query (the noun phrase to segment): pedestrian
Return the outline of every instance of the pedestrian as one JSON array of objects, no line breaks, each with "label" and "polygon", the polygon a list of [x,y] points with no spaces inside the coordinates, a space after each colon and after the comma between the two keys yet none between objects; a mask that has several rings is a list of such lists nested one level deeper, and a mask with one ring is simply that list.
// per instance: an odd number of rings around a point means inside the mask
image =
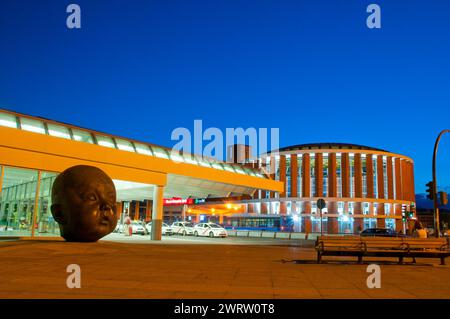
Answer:
[{"label": "pedestrian", "polygon": [[415,237],[422,238],[427,238],[427,233],[425,229],[423,228],[422,224],[418,222],[418,223],[415,224],[415,228],[413,236]]},{"label": "pedestrian", "polygon": [[128,214],[126,214],[124,220],[124,235],[126,236],[130,236],[131,219]]}]

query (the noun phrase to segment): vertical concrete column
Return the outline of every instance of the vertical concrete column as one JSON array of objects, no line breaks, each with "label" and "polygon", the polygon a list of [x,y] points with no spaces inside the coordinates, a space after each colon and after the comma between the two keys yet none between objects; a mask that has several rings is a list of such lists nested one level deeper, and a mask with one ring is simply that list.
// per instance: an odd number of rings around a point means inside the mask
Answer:
[{"label": "vertical concrete column", "polygon": [[[304,153],[302,161],[302,196],[307,198],[311,197],[310,186],[310,153]],[[312,229],[311,224],[311,204],[309,199],[303,202],[303,213],[308,215],[302,217],[302,227],[304,232],[310,233]]]},{"label": "vertical concrete column", "polygon": [[383,156],[377,156],[377,182],[378,198],[380,199],[384,199],[385,195],[384,188],[384,177],[383,160]]},{"label": "vertical concrete column", "polygon": [[297,154],[291,154],[290,167],[290,177],[291,177],[290,181],[291,185],[290,190],[290,194],[287,195],[290,197],[298,197],[298,184],[297,186],[298,180],[298,165]]},{"label": "vertical concrete column", "polygon": [[223,225],[223,215],[221,212],[219,215],[219,224]]},{"label": "vertical concrete column", "polygon": [[399,158],[395,158],[395,169],[394,167],[395,173],[395,190],[396,194],[395,195],[395,199],[398,200],[402,199],[402,183],[401,164],[401,159]]},{"label": "vertical concrete column", "polygon": [[123,203],[121,202],[117,202],[116,205],[116,215],[118,220],[120,221],[122,216],[123,210]]},{"label": "vertical concrete column", "polygon": [[342,153],[341,160],[341,170],[342,190],[342,197],[350,197],[350,168],[349,153]]},{"label": "vertical concrete column", "polygon": [[284,201],[280,201],[280,215],[286,215],[287,213],[287,203]]},{"label": "vertical concrete column", "polygon": [[[336,168],[337,164],[336,157],[336,153],[329,153],[328,160],[328,197],[337,197],[337,170]],[[338,217],[332,217],[328,216],[327,229],[328,234],[334,234],[338,233]],[[333,201],[327,201],[327,214],[338,214],[337,207],[337,203],[334,199]]]},{"label": "vertical concrete column", "polygon": [[283,192],[280,193],[280,197],[286,197],[286,155],[280,155],[279,167],[280,175],[280,181],[283,182],[284,188]]},{"label": "vertical concrete column", "polygon": [[152,211],[151,206],[151,202],[148,200],[144,201],[146,202],[146,212],[145,219],[146,221],[151,219]]},{"label": "vertical concrete column", "polygon": [[374,198],[374,179],[373,162],[373,158],[371,154],[367,154],[366,157],[366,177],[367,197],[370,198]]},{"label": "vertical concrete column", "polygon": [[135,205],[134,216],[134,220],[139,220],[139,214],[140,206],[140,202],[138,201],[134,201]]},{"label": "vertical concrete column", "polygon": [[377,227],[382,228],[386,227],[385,226],[385,213],[384,202],[380,203],[378,203],[377,208]]},{"label": "vertical concrete column", "polygon": [[354,215],[358,215],[360,216],[354,217],[354,233],[359,235],[360,231],[364,230],[364,221],[362,209],[362,203],[360,202],[356,202],[354,207],[355,207]]},{"label": "vertical concrete column", "polygon": [[328,234],[338,234],[339,230],[338,223],[338,218],[336,217],[328,217],[327,227],[328,229]]},{"label": "vertical concrete column", "polygon": [[316,153],[315,156],[315,196],[318,197],[323,197],[323,153]]},{"label": "vertical concrete column", "polygon": [[162,234],[163,207],[163,200],[164,186],[154,185],[153,198],[152,221],[152,227],[151,240],[161,240]]},{"label": "vertical concrete column", "polygon": [[303,207],[303,213],[308,215],[306,216],[302,216],[302,232],[309,233],[311,233],[312,229],[311,218],[311,202],[308,200],[307,200],[302,203]]},{"label": "vertical concrete column", "polygon": [[263,214],[267,214],[268,213],[268,209],[267,205],[269,205],[265,202],[261,202],[261,212],[259,213]]},{"label": "vertical concrete column", "polygon": [[[378,198],[380,199],[384,199],[384,179],[383,160],[383,156],[377,156],[377,164],[376,162],[377,168],[377,184]],[[384,228],[385,226],[385,212],[384,201],[380,203],[378,203],[377,210],[377,227]]]},{"label": "vertical concrete column", "polygon": [[328,197],[336,197],[337,195],[337,180],[336,159],[336,153],[329,153],[328,160]]},{"label": "vertical concrete column", "polygon": [[388,195],[388,199],[394,199],[394,192],[393,173],[393,169],[392,158],[393,157],[389,156],[387,158],[387,177]]},{"label": "vertical concrete column", "polygon": [[302,197],[311,197],[310,186],[310,180],[311,176],[310,171],[310,155],[309,153],[305,153],[304,155],[303,153],[302,168]]},{"label": "vertical concrete column", "polygon": [[414,173],[414,164],[411,162],[409,162],[409,170],[410,194],[410,201],[415,202],[415,196]]},{"label": "vertical concrete column", "polygon": [[[270,162],[269,166],[270,172],[270,178],[273,180],[275,180],[276,174],[275,175],[277,167],[276,166],[276,160],[274,156],[270,156]],[[275,192],[271,191],[269,193],[269,198],[275,198]]]},{"label": "vertical concrete column", "polygon": [[[360,153],[356,153],[354,157],[354,180],[355,194],[355,198],[363,198],[362,179],[362,158]],[[362,206],[362,202],[355,202],[354,211],[354,233],[359,235],[359,231],[364,229],[364,223]]]},{"label": "vertical concrete column", "polygon": [[361,198],[363,197],[362,176],[362,160],[361,155],[362,154],[358,153],[354,155],[354,171],[355,177],[354,175],[355,187],[355,198]]},{"label": "vertical concrete column", "polygon": [[407,200],[408,198],[407,194],[408,192],[408,177],[406,163],[407,165],[406,160],[401,159],[401,167],[402,185],[402,192],[401,199],[403,200]]}]

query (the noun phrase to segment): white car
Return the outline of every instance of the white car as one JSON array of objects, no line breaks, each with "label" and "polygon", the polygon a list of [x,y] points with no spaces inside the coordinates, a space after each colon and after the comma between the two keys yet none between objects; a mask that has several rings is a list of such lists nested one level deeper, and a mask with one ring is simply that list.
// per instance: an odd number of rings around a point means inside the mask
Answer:
[{"label": "white car", "polygon": [[189,235],[193,235],[194,233],[194,226],[192,223],[188,222],[174,222],[171,226],[173,234],[179,234],[184,236]]},{"label": "white car", "polygon": [[[162,235],[169,235],[169,236],[173,234],[173,232],[172,227],[165,223],[162,223]],[[152,222],[150,222],[146,224],[146,228],[149,234],[153,230],[151,229],[152,225]]]},{"label": "white car", "polygon": [[136,221],[132,221],[130,225],[131,225],[132,229],[132,233],[134,234],[138,234],[145,235],[147,233],[146,229],[141,222]]},{"label": "white car", "polygon": [[212,238],[213,237],[227,237],[228,235],[227,231],[221,226],[217,224],[211,223],[198,223],[194,228],[194,236],[208,236]]}]

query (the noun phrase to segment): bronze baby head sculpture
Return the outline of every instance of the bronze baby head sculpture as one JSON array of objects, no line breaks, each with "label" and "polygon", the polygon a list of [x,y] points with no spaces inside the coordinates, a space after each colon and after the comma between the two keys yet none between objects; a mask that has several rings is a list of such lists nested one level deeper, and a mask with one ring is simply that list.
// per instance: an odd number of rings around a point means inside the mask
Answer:
[{"label": "bronze baby head sculpture", "polygon": [[115,229],[117,223],[116,206],[116,190],[113,182],[107,174],[98,168],[92,166],[82,165],[78,165],[67,169],[56,177],[52,190],[52,200],[51,211],[54,218],[59,224],[61,235],[66,241],[85,242],[93,242],[98,240],[111,232]]}]

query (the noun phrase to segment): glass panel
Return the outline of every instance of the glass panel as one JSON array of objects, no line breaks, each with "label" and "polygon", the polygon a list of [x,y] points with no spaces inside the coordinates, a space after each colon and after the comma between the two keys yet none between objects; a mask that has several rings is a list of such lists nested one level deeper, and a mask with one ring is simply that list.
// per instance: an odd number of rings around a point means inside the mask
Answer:
[{"label": "glass panel", "polygon": [[198,163],[194,155],[190,154],[184,154],[183,157],[185,162],[191,164],[198,165]]},{"label": "glass panel", "polygon": [[0,236],[8,235],[23,236],[30,236],[34,207],[38,173],[36,171],[5,167],[4,177],[0,196]]},{"label": "glass panel", "polygon": [[223,164],[223,165],[225,169],[225,170],[235,173],[235,170],[232,168],[234,167],[228,164]]},{"label": "glass panel", "polygon": [[246,174],[242,168],[238,166],[236,166],[235,169],[236,172],[240,174]]},{"label": "glass panel", "polygon": [[130,141],[125,140],[116,138],[115,140],[117,145],[117,148],[120,150],[131,152],[135,152],[133,145]]},{"label": "glass panel", "polygon": [[51,213],[50,206],[51,208],[51,192],[53,183],[57,175],[56,173],[46,172],[42,172],[41,177],[41,181],[39,193],[38,204],[38,213],[36,221],[37,225],[37,228],[35,232],[35,236],[59,236],[60,232],[58,224],[54,219]]},{"label": "glass panel", "polygon": [[76,141],[88,143],[93,144],[93,139],[90,133],[86,131],[76,130],[78,129],[72,129],[73,137],[74,140]]},{"label": "glass panel", "polygon": [[200,156],[196,156],[198,162],[201,166],[210,167],[211,167],[211,165],[208,160]]},{"label": "glass panel", "polygon": [[13,128],[17,128],[17,125],[16,116],[10,114],[4,113],[0,113],[0,126],[10,127]]},{"label": "glass panel", "polygon": [[244,169],[247,175],[256,176],[256,175],[250,168],[244,167]]},{"label": "glass panel", "polygon": [[138,143],[134,143],[137,153],[147,155],[153,156],[153,154],[151,150],[148,145]]},{"label": "glass panel", "polygon": [[21,128],[24,130],[42,134],[46,134],[43,122],[26,118],[22,118],[21,116],[20,120],[21,124]]},{"label": "glass panel", "polygon": [[180,155],[178,151],[174,150],[170,152],[170,159],[177,162],[184,162],[184,160],[182,156]]},{"label": "glass panel", "polygon": [[49,135],[62,138],[68,139],[72,138],[70,136],[69,129],[66,127],[59,125],[51,124],[47,124]]},{"label": "glass panel", "polygon": [[112,138],[109,137],[96,135],[97,143],[98,145],[110,148],[115,148],[115,146]]},{"label": "glass panel", "polygon": [[212,165],[213,168],[221,170],[224,170],[223,166],[219,163],[217,163],[213,162]]},{"label": "glass panel", "polygon": [[168,159],[169,157],[166,151],[162,148],[156,146],[152,146],[153,152],[156,157],[164,158]]}]

